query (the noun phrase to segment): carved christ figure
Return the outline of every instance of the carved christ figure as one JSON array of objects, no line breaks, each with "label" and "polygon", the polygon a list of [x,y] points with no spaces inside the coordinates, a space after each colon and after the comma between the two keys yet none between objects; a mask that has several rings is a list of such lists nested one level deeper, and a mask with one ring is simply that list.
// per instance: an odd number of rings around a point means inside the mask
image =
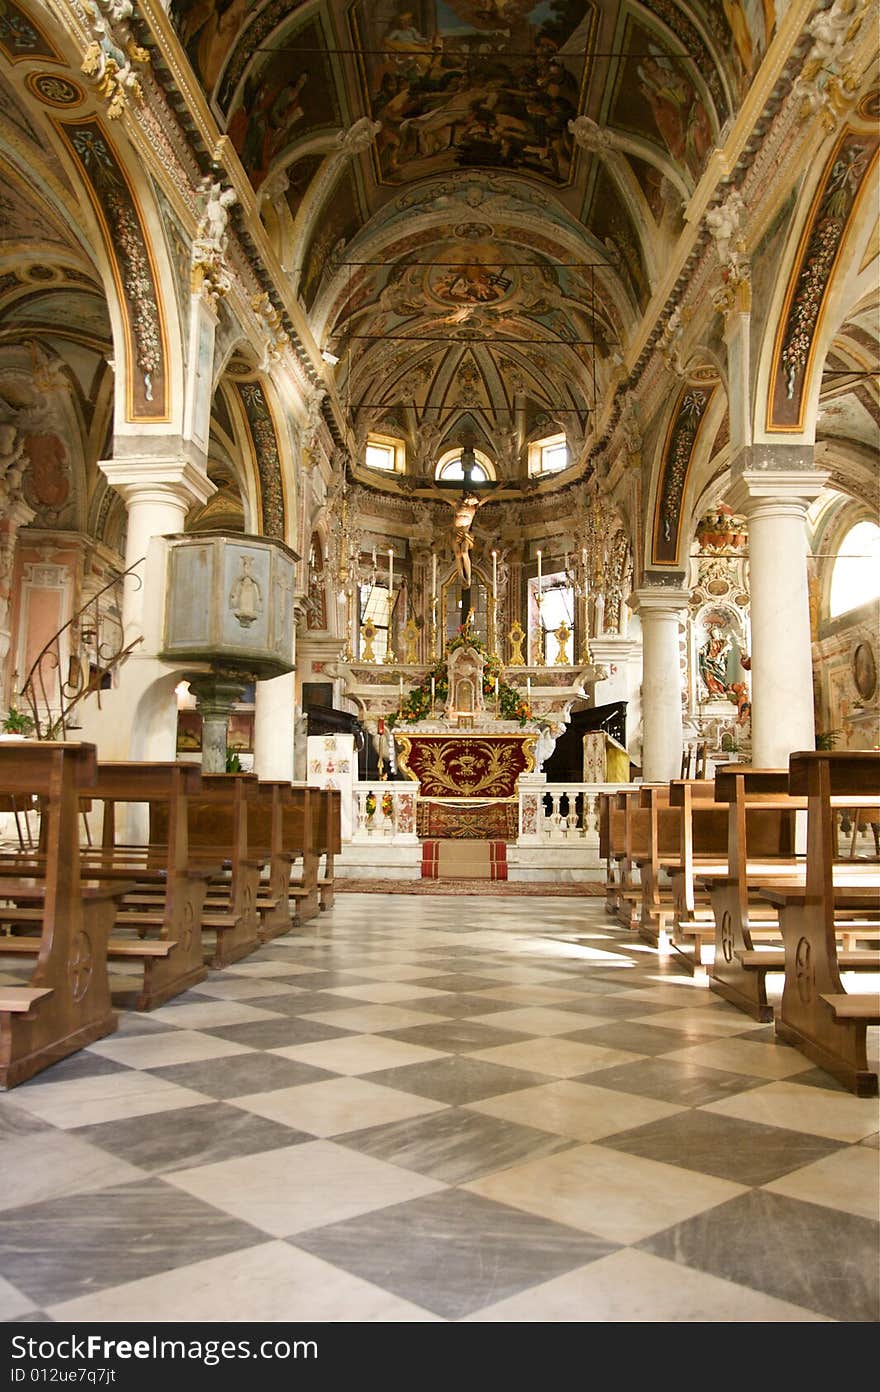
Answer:
[{"label": "carved christ figure", "polygon": [[453,528],[453,548],[459,573],[464,588],[469,589],[471,585],[471,559],[470,554],[475,544],[470,529],[477,509],[485,502],[472,493],[466,491],[455,505]]}]

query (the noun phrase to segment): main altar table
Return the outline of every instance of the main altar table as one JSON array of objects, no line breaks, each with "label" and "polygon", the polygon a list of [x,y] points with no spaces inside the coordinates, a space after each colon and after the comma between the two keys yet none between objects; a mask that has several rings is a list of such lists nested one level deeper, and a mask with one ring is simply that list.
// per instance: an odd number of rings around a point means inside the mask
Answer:
[{"label": "main altar table", "polygon": [[420,783],[420,797],[425,798],[486,798],[511,799],[517,796],[517,781],[521,774],[534,770],[537,737],[534,732],[489,734],[478,732],[422,733],[394,731],[399,769],[409,778]]}]

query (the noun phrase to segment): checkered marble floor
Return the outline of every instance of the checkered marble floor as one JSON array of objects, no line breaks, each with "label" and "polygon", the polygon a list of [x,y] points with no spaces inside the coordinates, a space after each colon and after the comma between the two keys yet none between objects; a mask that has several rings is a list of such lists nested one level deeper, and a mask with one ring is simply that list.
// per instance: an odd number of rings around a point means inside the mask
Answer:
[{"label": "checkered marble floor", "polygon": [[123,1013],[118,1032],[0,1097],[0,1312],[13,1321],[613,1321],[876,1321],[878,1317],[878,1104],[848,1094],[796,1052],[607,919],[600,899],[420,897],[343,894],[332,910],[151,1014]]}]

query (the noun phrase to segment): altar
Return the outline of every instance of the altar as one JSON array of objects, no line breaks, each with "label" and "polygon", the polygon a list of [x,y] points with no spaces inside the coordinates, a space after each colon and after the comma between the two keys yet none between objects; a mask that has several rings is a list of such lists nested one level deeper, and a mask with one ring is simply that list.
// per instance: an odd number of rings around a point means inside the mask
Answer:
[{"label": "altar", "polygon": [[517,782],[521,774],[534,771],[538,732],[524,731],[512,722],[494,721],[491,731],[463,730],[394,732],[398,767],[408,778],[419,783],[421,798],[471,798],[511,799],[517,796]]}]

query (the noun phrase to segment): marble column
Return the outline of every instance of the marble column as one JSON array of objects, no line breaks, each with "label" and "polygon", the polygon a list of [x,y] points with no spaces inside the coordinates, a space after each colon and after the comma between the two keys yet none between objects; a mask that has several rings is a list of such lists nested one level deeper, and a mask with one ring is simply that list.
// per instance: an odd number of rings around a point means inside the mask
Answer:
[{"label": "marble column", "polygon": [[258,681],[255,688],[254,769],[259,778],[294,781],[294,760],[295,672],[290,672],[275,678]]},{"label": "marble column", "polygon": [[[752,446],[746,455],[746,468],[734,466],[734,481],[728,499],[733,509],[748,518],[752,705],[752,763],[759,768],[787,768],[790,753],[815,748],[811,639],[808,591],[806,513],[811,501],[821,492],[828,474],[808,467],[813,452],[810,446]],[[779,467],[787,463],[798,467]]]},{"label": "marble column", "polygon": [[665,782],[680,775],[683,735],[682,710],[682,677],[680,659],[679,622],[681,614],[688,604],[689,592],[679,587],[653,586],[635,590],[630,603],[641,619],[643,668],[642,683],[642,719],[643,723],[642,776],[646,782]]},{"label": "marble column", "polygon": [[[204,504],[216,490],[204,470],[185,458],[147,459],[126,458],[100,461],[100,466],[109,483],[125,500],[128,516],[125,562],[126,570],[146,557],[149,543],[153,537],[183,533],[188,510],[195,504]],[[143,629],[145,589],[144,582],[145,564],[137,572],[139,578],[126,580],[123,602],[123,625],[127,642]]]}]

